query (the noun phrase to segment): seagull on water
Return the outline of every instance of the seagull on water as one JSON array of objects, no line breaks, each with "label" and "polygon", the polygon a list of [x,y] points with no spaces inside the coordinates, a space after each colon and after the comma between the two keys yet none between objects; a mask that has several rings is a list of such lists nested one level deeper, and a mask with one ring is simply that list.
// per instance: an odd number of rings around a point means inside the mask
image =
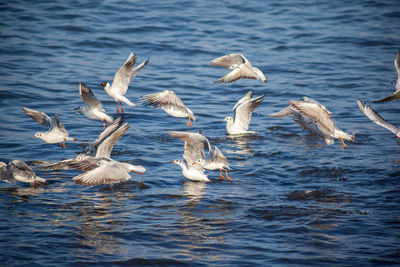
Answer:
[{"label": "seagull on water", "polygon": [[108,124],[112,123],[113,119],[112,117],[106,114],[101,102],[99,102],[90,88],[85,85],[85,84],[80,82],[79,85],[79,89],[80,99],[87,105],[85,106],[79,106],[79,107],[74,110],[76,110],[82,113],[88,118],[94,120],[99,120],[103,122],[103,126],[105,130],[106,126],[105,128],[105,122],[109,123]]},{"label": "seagull on water", "polygon": [[217,82],[222,83],[230,83],[235,81],[241,78],[254,79],[261,80],[265,83],[267,83],[267,79],[263,72],[258,68],[253,66],[251,62],[242,54],[230,54],[215,59],[209,62],[212,66],[220,66],[232,69],[228,74],[217,80]]},{"label": "seagull on water", "polygon": [[354,135],[350,135],[342,131],[336,126],[334,121],[331,116],[332,113],[326,109],[326,107],[321,104],[317,101],[307,97],[302,98],[305,101],[289,101],[289,106],[278,112],[271,115],[273,117],[279,118],[280,117],[291,116],[293,120],[305,129],[310,131],[311,133],[320,137],[329,145],[334,144],[334,139],[338,139],[339,143],[339,147],[343,150],[341,143],[342,142],[345,147],[349,147],[344,142],[343,138],[350,141],[354,141],[355,137]]},{"label": "seagull on water", "polygon": [[189,160],[184,156],[186,163],[179,159],[170,162],[178,165],[182,168],[182,172],[183,176],[190,180],[195,181],[206,182],[210,181],[208,177],[204,172],[204,168],[202,166],[198,165],[193,165],[191,161]]},{"label": "seagull on water", "polygon": [[9,183],[13,182],[18,181],[26,183],[30,183],[32,185],[44,185],[46,182],[46,180],[37,176],[34,172],[24,161],[20,160],[13,160],[8,163],[8,167],[4,162],[0,162],[0,179]]},{"label": "seagull on water", "polygon": [[77,141],[77,138],[70,138],[68,132],[59,119],[58,114],[55,114],[52,119],[46,114],[42,112],[24,107],[22,107],[23,112],[34,120],[45,126],[49,127],[49,130],[46,132],[39,132],[35,133],[34,137],[38,138],[45,142],[50,144],[59,143],[62,148],[66,148],[65,141]]},{"label": "seagull on water", "polygon": [[397,72],[398,78],[397,76],[396,90],[393,94],[389,95],[389,96],[379,100],[374,101],[375,103],[379,103],[386,102],[394,100],[399,100],[400,98],[400,66],[399,68],[400,62],[400,48],[397,53],[397,55],[394,61],[394,65]]},{"label": "seagull on water", "polygon": [[125,63],[122,66],[115,74],[114,79],[111,86],[106,80],[100,84],[102,85],[110,97],[114,98],[117,104],[117,113],[119,113],[119,109],[118,102],[121,106],[121,112],[124,113],[121,101],[131,106],[135,105],[125,97],[129,84],[136,75],[138,71],[139,71],[147,65],[150,59],[148,58],[136,67],[134,68],[136,61],[136,56],[134,52],[131,52]]},{"label": "seagull on water", "polygon": [[226,169],[230,169],[228,161],[221,151],[220,151],[216,145],[213,151],[212,149],[209,140],[203,135],[201,131],[198,133],[187,132],[177,131],[169,131],[169,135],[172,137],[181,139],[184,143],[184,151],[183,156],[187,163],[187,169],[189,169],[197,164],[202,168],[196,168],[192,170],[197,172],[203,168],[208,170],[220,170],[220,178],[225,179],[221,172],[224,171],[228,179],[232,181],[233,180],[229,177]]},{"label": "seagull on water", "polygon": [[190,121],[191,117],[196,123],[197,120],[193,112],[188,108],[186,106],[177,94],[173,91],[169,90],[166,90],[161,92],[149,94],[141,97],[141,101],[142,101],[144,105],[150,105],[156,108],[162,109],[168,114],[173,117],[183,117],[187,118],[187,125],[190,127],[194,125]]},{"label": "seagull on water", "polygon": [[234,117],[229,116],[222,120],[226,122],[226,129],[228,133],[232,135],[237,134],[241,134],[250,133],[248,130],[251,119],[252,113],[256,107],[260,105],[265,95],[260,96],[256,98],[252,98],[253,94],[251,90],[248,93],[237,102],[233,108]]},{"label": "seagull on water", "polygon": [[357,99],[357,103],[361,111],[371,120],[376,124],[381,126],[389,130],[393,133],[394,133],[397,140],[397,142],[400,146],[400,128],[388,122],[369,106],[368,106],[364,103],[363,105],[359,99]]}]

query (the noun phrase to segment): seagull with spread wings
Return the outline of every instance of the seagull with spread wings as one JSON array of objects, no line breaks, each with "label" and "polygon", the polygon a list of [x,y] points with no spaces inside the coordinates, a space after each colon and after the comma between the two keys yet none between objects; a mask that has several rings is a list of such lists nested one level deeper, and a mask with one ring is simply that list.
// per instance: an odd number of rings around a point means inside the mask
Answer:
[{"label": "seagull with spread wings", "polygon": [[212,66],[220,66],[228,68],[232,70],[227,74],[221,78],[216,81],[222,83],[230,83],[240,79],[241,78],[254,79],[264,81],[262,82],[267,83],[267,79],[263,72],[258,68],[253,66],[251,62],[242,54],[230,54],[215,59],[209,62]]},{"label": "seagull with spread wings", "polygon": [[223,119],[226,123],[226,129],[228,133],[232,135],[239,134],[243,134],[250,133],[248,130],[252,115],[253,111],[260,105],[265,95],[260,96],[256,98],[252,98],[253,94],[251,90],[237,102],[233,108],[234,117],[229,116]]},{"label": "seagull with spread wings", "polygon": [[350,135],[342,131],[336,126],[334,121],[331,116],[332,113],[326,109],[326,107],[321,104],[317,101],[307,97],[302,98],[305,101],[289,101],[289,106],[278,112],[271,115],[273,117],[280,117],[291,116],[293,120],[305,129],[309,131],[313,134],[320,137],[329,145],[334,143],[334,139],[338,139],[339,143],[339,147],[343,150],[343,148],[340,142],[342,142],[345,147],[349,147],[344,142],[343,138],[350,141],[354,141],[355,135]]},{"label": "seagull with spread wings", "polygon": [[95,96],[91,89],[84,84],[85,83],[80,82],[79,85],[79,92],[81,100],[87,105],[85,106],[79,106],[79,107],[74,110],[76,110],[82,113],[88,118],[94,120],[99,120],[103,122],[103,126],[105,130],[106,126],[105,128],[105,122],[109,123],[108,124],[112,123],[113,119],[112,117],[106,114],[104,109],[101,103]]},{"label": "seagull with spread wings", "polygon": [[134,68],[136,61],[136,56],[134,52],[131,52],[129,56],[125,62],[117,72],[115,73],[113,81],[111,85],[105,81],[101,83],[101,84],[110,97],[114,98],[117,104],[117,113],[119,113],[119,109],[118,102],[121,106],[121,112],[124,113],[121,101],[131,106],[135,105],[125,97],[125,95],[128,89],[129,84],[139,71],[147,65],[150,59],[148,58],[136,67]]},{"label": "seagull with spread wings", "polygon": [[141,97],[142,102],[146,105],[150,105],[156,108],[163,109],[166,113],[173,117],[182,117],[187,118],[187,124],[190,128],[193,124],[190,121],[191,117],[195,122],[198,122],[193,112],[188,108],[186,106],[177,94],[173,91],[169,90],[166,90],[161,92],[149,94]]},{"label": "seagull with spread wings", "polygon": [[42,112],[24,107],[22,107],[23,112],[34,120],[45,126],[49,127],[49,130],[46,132],[39,132],[35,133],[34,137],[38,138],[45,142],[50,144],[59,143],[62,148],[66,148],[65,141],[76,141],[76,138],[70,138],[68,132],[59,119],[58,114],[55,114],[52,119],[46,114]]}]

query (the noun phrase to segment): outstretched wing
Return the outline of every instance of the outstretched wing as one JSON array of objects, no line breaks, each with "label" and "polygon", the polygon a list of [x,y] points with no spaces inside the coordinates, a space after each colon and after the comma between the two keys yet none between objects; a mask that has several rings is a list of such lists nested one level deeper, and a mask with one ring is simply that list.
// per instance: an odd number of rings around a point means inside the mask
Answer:
[{"label": "outstretched wing", "polygon": [[246,62],[246,58],[244,58],[244,56],[240,54],[228,54],[230,55],[225,55],[217,58],[211,61],[210,62],[211,65],[216,66],[220,66],[228,68],[232,68],[230,67],[235,64],[239,65],[244,63]]},{"label": "outstretched wing", "polygon": [[397,134],[400,130],[400,128],[397,127],[388,122],[384,119],[375,111],[369,106],[365,105],[367,104],[362,104],[360,100],[358,99],[357,98],[357,103],[361,111],[371,120],[375,123],[391,131],[392,133]]},{"label": "outstretched wing", "polygon": [[91,89],[85,85],[86,84],[80,82],[79,85],[79,92],[81,100],[91,109],[98,109],[103,110],[102,104],[98,101]]},{"label": "outstretched wing", "polygon": [[24,107],[22,107],[23,112],[34,120],[45,126],[50,127],[52,126],[52,121],[50,117],[46,114],[42,112]]}]

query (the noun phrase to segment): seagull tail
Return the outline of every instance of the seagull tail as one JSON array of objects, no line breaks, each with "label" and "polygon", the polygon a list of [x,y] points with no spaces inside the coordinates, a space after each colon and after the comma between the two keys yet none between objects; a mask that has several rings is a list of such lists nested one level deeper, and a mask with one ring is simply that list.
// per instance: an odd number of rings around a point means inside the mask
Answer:
[{"label": "seagull tail", "polygon": [[122,97],[119,97],[119,100],[127,104],[132,107],[136,105],[133,103],[124,96],[120,96]]}]

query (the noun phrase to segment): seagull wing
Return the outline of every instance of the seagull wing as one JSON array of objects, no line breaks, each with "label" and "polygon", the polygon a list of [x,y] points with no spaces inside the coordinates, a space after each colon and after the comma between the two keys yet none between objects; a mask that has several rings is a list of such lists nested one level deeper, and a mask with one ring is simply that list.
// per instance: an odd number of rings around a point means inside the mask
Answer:
[{"label": "seagull wing", "polygon": [[397,134],[400,130],[400,128],[395,126],[388,122],[384,119],[374,110],[369,106],[365,105],[367,104],[362,104],[360,100],[358,99],[357,98],[357,103],[361,111],[371,120],[375,123],[391,131],[392,133]]},{"label": "seagull wing", "polygon": [[93,186],[103,184],[109,184],[118,183],[126,180],[130,178],[130,174],[129,174],[127,169],[122,167],[118,164],[114,162],[102,165],[92,170],[83,173],[73,178],[71,180],[80,185]]},{"label": "seagull wing", "polygon": [[121,89],[120,93],[124,96],[128,88],[128,86],[131,80],[131,74],[134,66],[136,62],[136,56],[134,52],[131,52],[129,56],[126,61],[116,73],[115,73],[113,82],[112,87],[116,86],[117,87]]},{"label": "seagull wing", "polygon": [[118,117],[120,118],[115,119],[106,129],[101,132],[93,144],[94,148],[97,145],[108,136],[121,126],[124,121],[122,117]]},{"label": "seagull wing", "polygon": [[99,102],[90,88],[88,87],[83,83],[79,83],[79,92],[81,100],[91,109],[97,109],[104,110],[101,103]]},{"label": "seagull wing", "polygon": [[141,98],[141,102],[142,101],[144,105],[150,105],[156,108],[163,107],[174,107],[174,109],[180,110],[184,112],[187,112],[187,108],[184,104],[183,102],[177,94],[173,91],[169,90],[167,90],[160,92],[146,95],[142,97]]},{"label": "seagull wing", "polygon": [[331,135],[334,133],[335,125],[334,121],[333,120],[330,115],[329,111],[323,106],[315,103],[311,103],[300,101],[289,101],[289,104],[298,111],[304,115],[311,118],[315,120],[320,127],[322,131],[327,133],[327,135]]},{"label": "seagull wing", "polygon": [[204,159],[208,154],[211,150],[211,146],[207,138],[201,134],[197,133],[192,133],[176,131],[169,131],[170,136],[173,137],[178,138],[185,142],[184,151],[184,155],[188,158],[186,159],[193,162],[201,158]]},{"label": "seagull wing", "polygon": [[231,68],[232,65],[236,64],[238,65],[243,64],[247,61],[245,57],[243,55],[239,54],[228,54],[230,55],[225,55],[221,57],[219,57],[211,61],[210,62],[211,65],[216,66],[220,66],[228,68]]},{"label": "seagull wing", "polygon": [[263,95],[256,98],[249,99],[237,107],[234,111],[234,123],[240,127],[241,128],[247,130],[248,128],[249,122],[250,124],[252,114],[256,107],[260,105],[264,97],[264,95]]},{"label": "seagull wing", "polygon": [[22,107],[23,112],[34,120],[38,122],[43,125],[51,128],[52,126],[52,119],[46,114],[42,112],[24,107]]},{"label": "seagull wing", "polygon": [[377,103],[387,102],[389,101],[396,100],[400,99],[400,87],[396,92],[382,99],[374,101],[372,102]]},{"label": "seagull wing", "polygon": [[259,80],[259,77],[254,71],[252,68],[245,64],[243,64],[238,67],[235,68],[227,74],[221,78],[216,81],[219,83],[230,83],[240,79],[240,78],[255,79]]},{"label": "seagull wing", "polygon": [[96,153],[96,157],[110,157],[111,152],[114,145],[116,141],[120,139],[126,132],[130,127],[128,123],[125,123],[104,140],[98,147]]}]

